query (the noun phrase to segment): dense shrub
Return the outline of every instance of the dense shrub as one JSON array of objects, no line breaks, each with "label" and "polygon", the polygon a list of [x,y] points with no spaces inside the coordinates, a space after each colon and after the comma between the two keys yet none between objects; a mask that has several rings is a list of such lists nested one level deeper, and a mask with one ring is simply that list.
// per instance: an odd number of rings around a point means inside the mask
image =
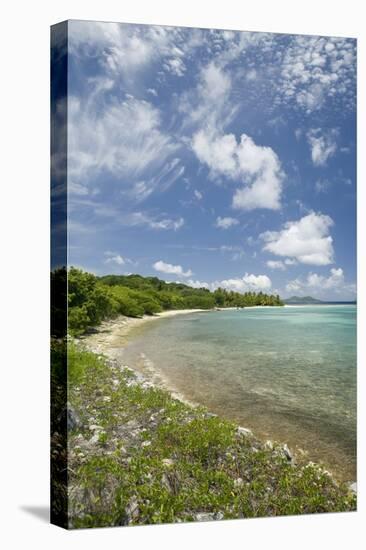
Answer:
[{"label": "dense shrub", "polygon": [[[243,294],[219,288],[212,292],[205,288],[194,288],[181,283],[168,283],[155,277],[143,277],[137,274],[126,276],[111,275],[99,277],[72,267],[68,272],[68,328],[70,333],[75,335],[83,333],[90,327],[98,326],[104,319],[112,318],[120,314],[132,317],[140,317],[145,314],[152,315],[165,310],[178,309],[211,309],[215,307],[245,307],[257,305],[283,305],[279,296],[269,295],[261,293],[248,292]],[[57,279],[61,277],[65,278],[65,271],[55,271],[52,275],[55,288],[57,288]]]}]

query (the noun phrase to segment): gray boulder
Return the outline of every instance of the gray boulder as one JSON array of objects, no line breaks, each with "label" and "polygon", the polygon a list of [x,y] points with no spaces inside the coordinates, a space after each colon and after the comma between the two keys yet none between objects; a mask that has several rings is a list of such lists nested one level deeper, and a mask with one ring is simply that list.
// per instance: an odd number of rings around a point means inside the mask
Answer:
[{"label": "gray boulder", "polygon": [[82,423],[79,416],[78,415],[73,407],[69,404],[67,406],[67,427],[68,431],[73,431],[71,430],[79,429],[82,427]]}]

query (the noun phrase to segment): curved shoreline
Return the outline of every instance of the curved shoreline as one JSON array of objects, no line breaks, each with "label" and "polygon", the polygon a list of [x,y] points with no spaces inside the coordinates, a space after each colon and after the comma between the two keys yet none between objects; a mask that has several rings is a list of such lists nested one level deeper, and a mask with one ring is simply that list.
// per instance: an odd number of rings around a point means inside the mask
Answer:
[{"label": "curved shoreline", "polygon": [[129,337],[134,330],[146,324],[156,320],[174,317],[180,315],[186,315],[194,313],[207,313],[215,311],[211,309],[187,309],[185,310],[171,310],[150,316],[145,315],[141,318],[136,318],[121,316],[111,320],[103,321],[94,331],[84,335],[79,338],[86,346],[89,351],[99,354],[103,354],[110,359],[117,361],[120,365],[127,367],[135,373],[138,377],[144,377],[154,386],[164,389],[170,393],[173,397],[190,406],[195,407],[201,405],[188,399],[182,393],[177,391],[159,371],[151,365],[146,366],[145,357],[141,357],[144,363],[144,369],[137,369],[135,365],[126,365],[123,356],[123,352],[129,341]]},{"label": "curved shoreline", "polygon": [[[174,384],[169,381],[159,369],[150,362],[143,352],[140,354],[143,365],[141,368],[135,363],[131,366],[124,356],[124,351],[130,340],[130,335],[135,329],[155,320],[173,317],[180,315],[196,313],[211,313],[215,311],[235,310],[238,308],[217,308],[208,310],[199,309],[181,310],[173,310],[160,313],[153,316],[145,316],[141,318],[133,318],[122,316],[104,322],[92,333],[87,334],[81,337],[81,341],[85,343],[88,350],[95,353],[105,355],[106,357],[115,361],[122,367],[126,367],[132,371],[142,383],[165,390],[174,398],[191,407],[201,407],[202,403],[192,401],[174,387]],[[286,439],[282,439],[278,440],[269,433],[270,443],[280,441],[286,446]],[[344,480],[343,476],[338,477],[339,473],[337,470],[331,472],[335,479]],[[301,447],[300,452],[304,458],[306,454]],[[253,433],[252,429],[245,427],[243,429]],[[351,486],[354,482],[347,481]],[[252,306],[262,308],[267,306]],[[264,443],[266,438],[260,438]],[[296,444],[293,448],[299,450]],[[323,464],[323,468],[329,468]],[[348,480],[353,479],[349,476]]]}]

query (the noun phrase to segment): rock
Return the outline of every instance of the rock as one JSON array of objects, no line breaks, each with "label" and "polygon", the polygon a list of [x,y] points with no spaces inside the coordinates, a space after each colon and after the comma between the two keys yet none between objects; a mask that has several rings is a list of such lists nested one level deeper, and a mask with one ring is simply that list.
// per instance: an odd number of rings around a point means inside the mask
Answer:
[{"label": "rock", "polygon": [[161,479],[161,485],[170,492],[172,492],[172,487],[169,479],[167,475],[165,474],[164,473]]},{"label": "rock", "polygon": [[98,443],[99,441],[99,434],[97,433],[94,435],[93,435],[89,441],[89,444],[94,445]]},{"label": "rock", "polygon": [[93,432],[96,431],[101,431],[102,429],[102,427],[98,425],[93,424],[89,426],[89,430]]},{"label": "rock", "polygon": [[169,468],[173,466],[175,462],[173,461],[175,460],[168,458],[166,458],[162,460],[162,462],[164,466]]},{"label": "rock", "polygon": [[291,461],[293,460],[293,456],[286,443],[285,445],[283,445],[282,449],[284,456],[288,459],[286,460]]},{"label": "rock", "polygon": [[142,447],[147,447],[151,445],[151,441],[147,440],[145,442],[144,440],[141,444]]},{"label": "rock", "polygon": [[109,402],[111,401],[111,397],[109,396],[104,396],[103,399],[104,402]]},{"label": "rock", "polygon": [[82,423],[78,415],[73,407],[69,404],[67,406],[67,429],[71,431],[72,430],[79,429],[82,427]]},{"label": "rock", "polygon": [[133,496],[130,500],[125,510],[127,524],[131,522],[132,521],[137,520],[140,514],[137,497]]},{"label": "rock", "polygon": [[266,449],[271,450],[273,450],[273,442],[271,440],[267,440],[264,445]]},{"label": "rock", "polygon": [[195,520],[198,521],[207,521],[220,520],[224,518],[224,516],[222,512],[211,513],[205,512],[200,512],[195,515]]},{"label": "rock", "polygon": [[139,427],[139,423],[135,420],[129,420],[123,427],[124,429],[131,430],[131,431],[137,429]]},{"label": "rock", "polygon": [[235,488],[239,488],[239,487],[243,486],[244,482],[242,478],[238,477],[240,478],[235,479],[234,482],[234,486]]},{"label": "rock", "polygon": [[239,435],[248,436],[252,436],[253,434],[254,433],[250,430],[240,426],[237,429],[237,434]]},{"label": "rock", "polygon": [[352,493],[357,494],[357,482],[353,482],[349,484],[349,488]]}]

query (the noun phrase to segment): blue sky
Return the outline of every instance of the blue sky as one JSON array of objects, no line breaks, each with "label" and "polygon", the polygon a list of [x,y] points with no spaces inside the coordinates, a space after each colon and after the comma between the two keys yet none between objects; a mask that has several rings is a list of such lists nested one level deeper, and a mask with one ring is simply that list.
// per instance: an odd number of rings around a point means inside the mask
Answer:
[{"label": "blue sky", "polygon": [[311,295],[326,299],[346,300],[356,298],[356,41],[351,39],[73,21],[69,22],[68,170],[69,230],[69,264],[98,274],[135,272],[213,289],[219,286],[243,292],[251,290],[293,295]]}]

